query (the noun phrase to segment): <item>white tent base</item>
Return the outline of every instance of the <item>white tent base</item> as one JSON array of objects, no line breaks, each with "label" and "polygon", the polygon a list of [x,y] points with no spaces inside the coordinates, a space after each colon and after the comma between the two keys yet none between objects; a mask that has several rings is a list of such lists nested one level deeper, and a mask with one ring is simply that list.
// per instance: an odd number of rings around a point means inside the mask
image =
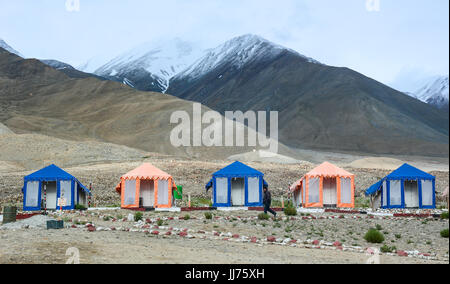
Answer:
[{"label": "white tent base", "polygon": [[298,208],[297,211],[299,213],[324,213],[325,211],[325,209],[313,208]]},{"label": "white tent base", "polygon": [[217,210],[220,211],[248,211],[248,207],[218,207]]},{"label": "white tent base", "polygon": [[174,207],[170,208],[155,208],[155,212],[181,212],[181,208],[177,207]]}]

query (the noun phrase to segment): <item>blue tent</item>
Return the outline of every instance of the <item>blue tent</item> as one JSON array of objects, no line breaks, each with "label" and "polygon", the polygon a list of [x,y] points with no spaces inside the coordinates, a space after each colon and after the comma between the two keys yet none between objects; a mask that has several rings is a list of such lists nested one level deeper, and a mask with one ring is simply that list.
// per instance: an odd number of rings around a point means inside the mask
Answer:
[{"label": "blue tent", "polygon": [[374,195],[381,191],[381,208],[411,208],[434,209],[436,205],[435,200],[435,177],[408,164],[405,164],[375,184],[368,188],[365,192],[366,196]]},{"label": "blue tent", "polygon": [[76,178],[55,165],[51,165],[24,177],[24,186],[22,190],[24,195],[23,204],[23,211],[38,211],[43,209],[44,189],[44,184],[46,191],[46,205],[47,209],[56,209],[58,198],[63,197],[67,200],[67,205],[61,209],[66,210],[70,210],[74,209],[76,204],[80,204],[87,205],[87,196],[91,195],[90,191],[80,182]]},{"label": "blue tent", "polygon": [[252,207],[257,207],[262,206],[263,192],[263,187],[268,187],[267,183],[264,179],[264,174],[242,163],[237,161],[213,174],[212,178],[205,187],[207,191],[211,188],[213,188],[213,207],[220,207],[243,206]]}]

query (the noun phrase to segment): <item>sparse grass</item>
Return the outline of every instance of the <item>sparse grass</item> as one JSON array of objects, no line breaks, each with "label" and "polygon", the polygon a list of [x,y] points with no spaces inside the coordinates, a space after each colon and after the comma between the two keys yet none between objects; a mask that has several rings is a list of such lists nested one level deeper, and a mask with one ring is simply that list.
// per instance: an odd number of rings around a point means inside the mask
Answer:
[{"label": "sparse grass", "polygon": [[381,231],[383,230],[382,226],[378,224],[376,224],[376,228],[375,226],[376,230]]},{"label": "sparse grass", "polygon": [[75,210],[86,210],[87,209],[84,205],[78,204],[76,205],[75,206]]},{"label": "sparse grass", "polygon": [[365,197],[357,197],[355,200],[355,207],[358,208],[369,208],[370,206],[370,199]]},{"label": "sparse grass", "polygon": [[296,208],[295,208],[291,205],[287,207],[284,210],[284,214],[287,216],[295,216],[297,215],[297,211]]},{"label": "sparse grass", "polygon": [[386,253],[391,253],[397,250],[395,246],[389,247],[391,246],[387,246],[386,244],[384,245],[380,248],[380,250],[381,252]]},{"label": "sparse grass", "polygon": [[444,219],[449,219],[449,212],[444,212],[441,214],[441,218]]},{"label": "sparse grass", "polygon": [[136,222],[141,221],[143,218],[143,213],[141,212],[136,212],[134,216],[135,223]]},{"label": "sparse grass", "polygon": [[261,220],[269,220],[269,218],[270,218],[268,214],[264,213],[260,213],[258,216],[258,219]]},{"label": "sparse grass", "polygon": [[373,229],[369,229],[369,230],[364,237],[365,240],[370,243],[380,243],[384,242],[385,238],[384,238],[383,234],[381,234],[378,230],[371,228]]}]

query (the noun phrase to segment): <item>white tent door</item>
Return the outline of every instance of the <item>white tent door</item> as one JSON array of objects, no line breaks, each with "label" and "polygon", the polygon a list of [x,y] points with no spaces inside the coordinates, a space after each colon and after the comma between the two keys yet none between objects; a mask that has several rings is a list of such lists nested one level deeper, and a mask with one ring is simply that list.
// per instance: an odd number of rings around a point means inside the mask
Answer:
[{"label": "white tent door", "polygon": [[231,181],[231,198],[232,206],[244,206],[245,202],[245,179],[243,178],[233,178]]},{"label": "white tent door", "polygon": [[323,181],[323,201],[324,205],[336,205],[337,203],[337,191],[336,178],[324,178]]},{"label": "white tent door", "polygon": [[418,181],[405,181],[404,184],[405,204],[406,208],[418,208],[419,206]]},{"label": "white tent door", "polygon": [[145,207],[154,207],[154,200],[155,202],[154,193],[154,181],[152,180],[141,180],[140,183],[140,198],[142,198],[142,205]]},{"label": "white tent door", "polygon": [[57,190],[56,181],[54,182],[44,182],[43,185],[44,186],[46,187],[46,208],[49,209],[56,209],[57,207]]}]

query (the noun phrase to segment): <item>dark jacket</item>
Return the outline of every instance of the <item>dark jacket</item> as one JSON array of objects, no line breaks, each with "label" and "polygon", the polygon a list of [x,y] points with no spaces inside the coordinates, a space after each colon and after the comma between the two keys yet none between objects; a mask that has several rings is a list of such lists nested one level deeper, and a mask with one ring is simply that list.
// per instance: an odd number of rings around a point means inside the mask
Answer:
[{"label": "dark jacket", "polygon": [[268,190],[264,192],[263,200],[263,204],[266,205],[270,205],[271,203],[271,194],[269,190]]}]

